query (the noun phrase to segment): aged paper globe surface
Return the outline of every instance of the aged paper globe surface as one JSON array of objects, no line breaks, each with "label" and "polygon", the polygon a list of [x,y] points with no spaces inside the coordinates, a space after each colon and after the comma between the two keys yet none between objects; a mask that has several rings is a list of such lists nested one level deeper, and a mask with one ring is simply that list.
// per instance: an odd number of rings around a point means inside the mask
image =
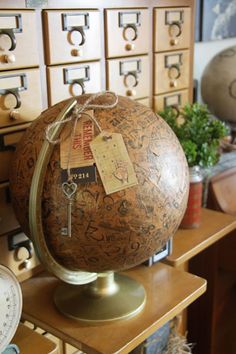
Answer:
[{"label": "aged paper globe surface", "polygon": [[[82,270],[92,272],[100,272],[110,270],[121,270],[140,264],[162,248],[170,237],[174,235],[182,219],[186,206],[188,194],[188,168],[184,154],[178,140],[172,131],[162,118],[154,114],[152,110],[130,99],[120,96],[116,108],[108,109],[94,109],[94,116],[103,130],[112,133],[121,133],[123,138],[138,181],[138,185],[107,195],[98,173],[96,182],[83,184],[79,184],[72,206],[71,216],[72,220],[72,237],[63,236],[62,230],[68,222],[67,217],[68,202],[62,190],[60,159],[60,144],[55,145],[43,183],[42,205],[43,229],[48,249],[54,258],[65,267],[71,270]],[[29,197],[31,182],[39,152],[45,137],[45,130],[48,124],[53,122],[67,102],[63,101],[44,111],[32,124],[17,147],[12,169],[11,180],[12,201],[17,218],[25,233],[30,237],[29,224]],[[101,104],[108,104],[112,98],[108,96],[101,96],[92,103]],[[88,96],[84,95],[77,98],[79,103],[83,103]]]}]

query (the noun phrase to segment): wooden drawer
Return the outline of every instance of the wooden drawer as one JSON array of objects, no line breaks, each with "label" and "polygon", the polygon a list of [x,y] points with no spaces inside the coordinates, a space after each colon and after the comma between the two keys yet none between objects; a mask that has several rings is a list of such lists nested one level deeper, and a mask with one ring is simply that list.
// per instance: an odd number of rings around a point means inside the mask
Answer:
[{"label": "wooden drawer", "polygon": [[150,100],[149,98],[142,98],[144,99],[140,99],[136,100],[137,102],[142,104],[148,107],[151,107]]},{"label": "wooden drawer", "polygon": [[0,70],[5,70],[26,67],[30,67],[39,65],[38,50],[36,28],[36,17],[34,11],[26,10],[0,10]]},{"label": "wooden drawer", "polygon": [[110,10],[105,10],[105,18],[106,40],[106,57],[108,58],[125,56],[132,55],[143,54],[148,52],[149,48],[148,46],[149,42],[146,38],[149,38],[149,27],[150,20],[149,13],[147,9],[128,9],[112,10],[108,9]]},{"label": "wooden drawer", "polygon": [[180,91],[174,92],[170,94],[166,94],[155,96],[153,102],[154,111],[157,112],[161,111],[168,107],[173,107],[176,109],[176,113],[178,116],[179,112],[179,108],[183,107],[185,104],[189,102],[189,94],[188,90],[184,90]]},{"label": "wooden drawer", "polygon": [[53,11],[44,11],[43,15],[44,21],[46,55],[46,64],[50,65],[55,64],[70,63],[98,59],[101,57],[101,45],[100,40],[101,36],[100,31],[100,13],[96,10],[90,11],[92,10],[69,10],[57,11],[51,10]]},{"label": "wooden drawer", "polygon": [[155,76],[154,94],[158,94],[163,93],[170,91],[177,90],[189,87],[190,76],[190,67],[189,50],[184,50],[179,52],[171,52],[159,53],[154,55],[154,63],[155,71],[154,78]]},{"label": "wooden drawer", "polygon": [[37,117],[41,113],[42,107],[41,89],[40,80],[40,74],[39,69],[24,69],[26,70],[9,71],[0,73],[0,128],[20,124],[31,121]]},{"label": "wooden drawer", "polygon": [[[29,246],[31,259],[26,260],[29,256],[28,245],[26,247],[27,237],[21,232],[8,236],[0,236],[0,255],[1,263],[3,264],[12,270],[18,278],[19,280],[23,280],[30,277],[32,274],[33,269],[39,266],[39,262],[36,256],[31,242]],[[18,243],[18,247],[14,246]],[[15,249],[11,249],[12,247],[16,247]]]},{"label": "wooden drawer", "polygon": [[107,89],[114,91],[118,94],[129,97],[135,99],[143,98],[149,96],[150,92],[150,87],[149,56],[140,56],[138,57],[127,58],[107,60]]},{"label": "wooden drawer", "polygon": [[9,174],[10,164],[12,157],[14,153],[15,147],[17,143],[21,138],[23,135],[25,130],[21,130],[23,131],[19,131],[6,134],[0,134],[0,183],[7,182],[9,179]]},{"label": "wooden drawer", "polygon": [[177,50],[191,47],[190,46],[191,34],[191,12],[190,8],[178,8],[162,8],[154,10],[154,52],[173,50]]},{"label": "wooden drawer", "polygon": [[100,62],[92,62],[90,63],[86,63],[67,66],[61,66],[49,67],[47,68],[48,84],[49,100],[49,104],[52,105],[64,99],[80,95],[84,93],[93,93],[101,91],[101,66]]},{"label": "wooden drawer", "polygon": [[76,348],[66,343],[65,344],[65,349],[64,354],[83,354],[83,352]]},{"label": "wooden drawer", "polygon": [[0,184],[0,236],[19,229],[20,227],[18,222],[16,219],[10,200],[10,196],[9,187],[3,185],[6,185],[4,184]]},{"label": "wooden drawer", "polygon": [[[63,344],[62,340],[43,329],[37,326],[31,322],[27,321],[23,321],[24,326],[28,327],[29,328],[35,332],[47,338],[51,341],[55,343],[57,347],[57,352],[56,350],[55,354],[65,354],[64,350],[63,349]],[[51,354],[51,352],[49,353]]]}]

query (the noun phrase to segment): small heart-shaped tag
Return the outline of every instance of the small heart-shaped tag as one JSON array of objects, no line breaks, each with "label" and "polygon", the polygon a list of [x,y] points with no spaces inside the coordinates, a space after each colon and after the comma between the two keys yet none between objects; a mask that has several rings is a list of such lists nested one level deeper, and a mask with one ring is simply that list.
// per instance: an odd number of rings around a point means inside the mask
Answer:
[{"label": "small heart-shaped tag", "polygon": [[73,182],[65,182],[62,184],[62,188],[63,192],[68,199],[69,199],[76,193],[77,189],[77,184]]}]

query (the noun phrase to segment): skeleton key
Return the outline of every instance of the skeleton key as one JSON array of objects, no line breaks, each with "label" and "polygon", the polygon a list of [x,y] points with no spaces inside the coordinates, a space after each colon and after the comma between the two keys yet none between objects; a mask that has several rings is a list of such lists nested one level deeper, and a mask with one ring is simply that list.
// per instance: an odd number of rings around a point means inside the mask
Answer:
[{"label": "skeleton key", "polygon": [[63,228],[62,230],[62,234],[66,236],[71,237],[71,229],[72,219],[71,221],[72,207],[73,197],[77,190],[77,184],[73,182],[64,182],[62,185],[62,189],[64,194],[68,200],[67,211],[67,228]]}]

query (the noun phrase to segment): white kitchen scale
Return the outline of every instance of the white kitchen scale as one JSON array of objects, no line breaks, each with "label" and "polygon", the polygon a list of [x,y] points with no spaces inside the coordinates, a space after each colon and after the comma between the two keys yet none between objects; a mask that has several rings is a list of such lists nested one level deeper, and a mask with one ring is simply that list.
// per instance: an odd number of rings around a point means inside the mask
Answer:
[{"label": "white kitchen scale", "polygon": [[16,277],[11,270],[4,266],[0,264],[0,354],[16,354],[20,353],[19,348],[15,345],[10,343],[17,329],[20,320],[22,309],[22,294],[20,286],[18,281]]}]

